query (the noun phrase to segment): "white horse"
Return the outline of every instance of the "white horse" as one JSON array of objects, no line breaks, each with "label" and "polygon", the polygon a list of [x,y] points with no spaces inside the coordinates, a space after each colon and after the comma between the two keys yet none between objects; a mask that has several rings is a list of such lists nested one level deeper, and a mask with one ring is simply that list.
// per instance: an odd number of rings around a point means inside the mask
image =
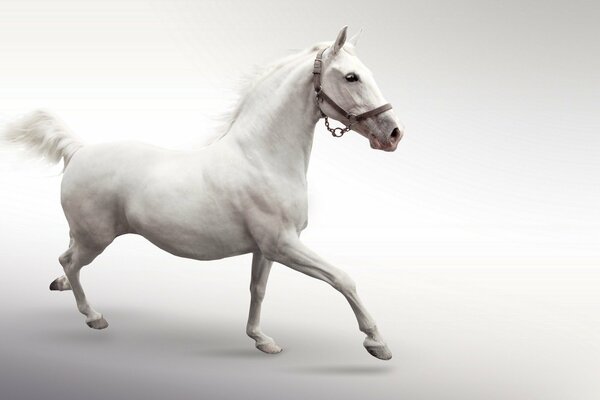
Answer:
[{"label": "white horse", "polygon": [[[315,126],[321,117],[330,117],[344,123],[370,140],[371,147],[393,152],[402,136],[402,127],[388,106],[377,107],[385,102],[368,68],[359,60],[354,51],[356,36],[346,42],[347,27],[343,27],[333,43],[319,44],[275,63],[253,81],[242,95],[224,135],[212,144],[195,151],[175,151],[134,143],[83,145],[57,119],[42,111],[37,111],[10,124],[3,134],[3,138],[56,162],[65,161],[60,200],[70,228],[70,247],[58,258],[65,272],[50,284],[50,290],[72,290],[79,310],[86,318],[86,324],[95,329],[107,328],[108,322],[88,303],[79,278],[81,268],[90,263],[119,235],[133,233],[141,235],[162,249],[175,255],[200,260],[214,260],[253,252],[250,292],[251,302],[246,331],[261,351],[272,354],[282,350],[260,327],[260,311],[271,266],[274,261],[328,283],[345,296],[356,316],[360,330],[367,335],[363,346],[375,357],[386,360],[391,358],[391,353],[357,294],[354,282],[346,273],[330,264],[306,247],[299,239],[300,232],[307,226],[307,171]],[[344,111],[367,114],[361,119]],[[315,89],[330,101],[315,95]]]}]

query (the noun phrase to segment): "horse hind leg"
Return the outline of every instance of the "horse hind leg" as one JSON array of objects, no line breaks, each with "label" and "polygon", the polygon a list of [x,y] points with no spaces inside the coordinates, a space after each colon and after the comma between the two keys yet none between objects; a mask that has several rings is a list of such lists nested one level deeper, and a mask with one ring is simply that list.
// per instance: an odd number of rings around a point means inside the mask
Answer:
[{"label": "horse hind leg", "polygon": [[[50,283],[49,289],[52,291],[64,291],[72,289],[68,279],[66,275],[62,275]],[[61,257],[69,257],[69,252],[72,249],[74,242],[72,235],[70,234],[69,250],[61,255]],[[59,261],[60,263],[60,258]]]},{"label": "horse hind leg", "polygon": [[78,310],[86,316],[86,324],[90,327],[96,329],[103,329],[109,326],[107,322],[103,317],[102,314],[93,309],[87,300],[85,293],[80,282],[80,271],[82,267],[90,263],[103,251],[104,247],[100,248],[82,245],[76,241],[72,241],[68,250],[59,257],[59,261],[63,267],[65,275],[60,277],[53,281],[50,287],[53,290],[68,290],[67,287],[72,290],[77,304]]}]

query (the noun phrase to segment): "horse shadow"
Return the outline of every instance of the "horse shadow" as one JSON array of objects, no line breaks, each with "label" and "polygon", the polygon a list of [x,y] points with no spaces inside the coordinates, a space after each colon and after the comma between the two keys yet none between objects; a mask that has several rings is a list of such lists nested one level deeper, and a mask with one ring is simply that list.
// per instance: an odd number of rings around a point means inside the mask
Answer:
[{"label": "horse shadow", "polygon": [[[295,343],[294,348],[285,348],[281,354],[267,355],[254,348],[252,341],[244,335],[245,321],[238,326],[230,321],[225,320],[201,318],[197,321],[190,321],[182,317],[156,315],[147,310],[124,308],[109,311],[107,319],[115,324],[104,330],[95,330],[85,326],[82,315],[71,309],[49,308],[41,312],[35,311],[37,321],[36,326],[24,327],[32,339],[43,342],[51,346],[66,349],[125,354],[152,354],[184,357],[191,361],[202,359],[236,360],[242,362],[274,362],[280,364],[279,372],[292,374],[334,376],[379,376],[391,373],[394,369],[393,364],[375,365],[368,355],[364,354],[364,363],[339,364],[339,360],[346,357],[346,343],[336,345],[335,337],[319,345],[308,341],[312,334],[310,330],[286,329],[283,333],[287,340]],[[338,360],[336,364],[323,363],[333,359]],[[356,361],[355,357],[350,354],[349,360]],[[298,346],[310,346],[301,350]],[[33,316],[24,315],[30,320]],[[328,357],[323,357],[323,353],[327,353]]]}]

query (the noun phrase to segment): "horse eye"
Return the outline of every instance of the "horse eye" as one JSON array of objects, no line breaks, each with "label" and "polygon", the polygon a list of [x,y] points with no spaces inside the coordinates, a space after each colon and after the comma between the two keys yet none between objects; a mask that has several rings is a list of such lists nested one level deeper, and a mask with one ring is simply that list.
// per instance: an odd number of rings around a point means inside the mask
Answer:
[{"label": "horse eye", "polygon": [[348,82],[355,82],[359,80],[359,76],[354,73],[350,73],[346,75],[345,78]]}]

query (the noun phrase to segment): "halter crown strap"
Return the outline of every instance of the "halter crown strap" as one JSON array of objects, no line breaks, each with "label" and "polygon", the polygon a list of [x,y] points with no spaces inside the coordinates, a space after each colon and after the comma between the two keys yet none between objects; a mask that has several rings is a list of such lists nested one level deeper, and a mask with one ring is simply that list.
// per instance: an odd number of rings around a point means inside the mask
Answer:
[{"label": "halter crown strap", "polygon": [[362,120],[373,117],[386,111],[392,109],[392,105],[388,103],[363,113],[356,115],[347,111],[339,105],[322,90],[321,82],[322,68],[323,61],[322,60],[323,54],[327,48],[322,48],[317,54],[313,68],[313,84],[316,95],[317,101],[325,101],[340,114],[348,120],[347,128],[337,128],[333,129],[329,128],[327,117],[321,110],[321,113],[326,120],[326,126],[334,136],[341,136],[346,132],[350,130],[353,124]]}]

